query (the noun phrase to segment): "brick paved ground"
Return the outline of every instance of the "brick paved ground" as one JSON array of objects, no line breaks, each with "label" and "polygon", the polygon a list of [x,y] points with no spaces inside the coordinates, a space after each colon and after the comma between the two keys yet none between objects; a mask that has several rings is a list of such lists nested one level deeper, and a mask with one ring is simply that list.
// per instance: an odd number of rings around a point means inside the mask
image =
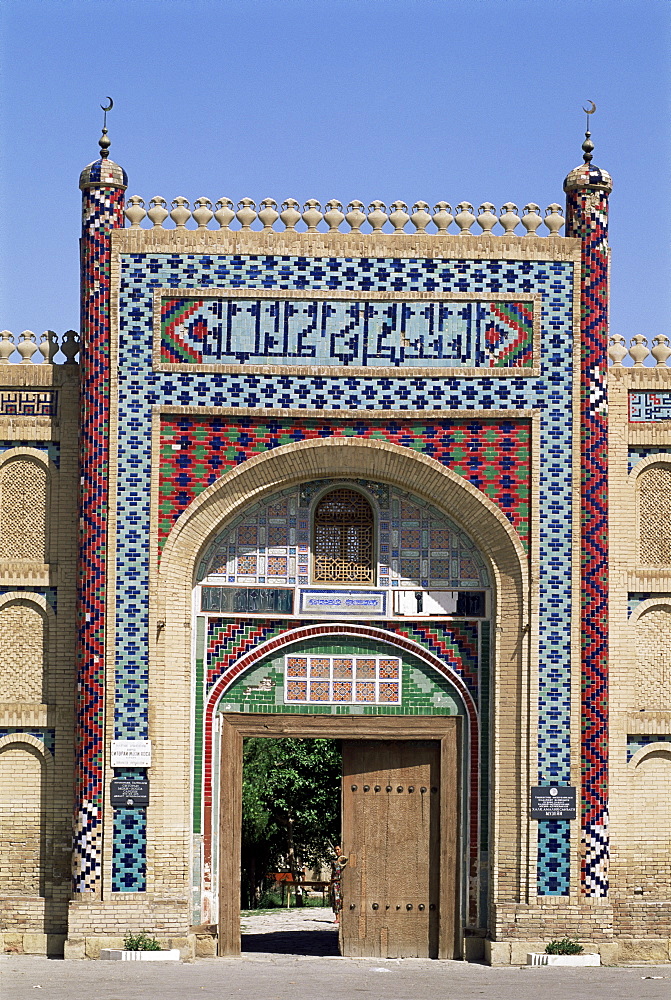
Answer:
[{"label": "brick paved ground", "polygon": [[29,956],[3,956],[0,960],[0,997],[4,1000],[233,1000],[356,1000],[367,997],[373,1000],[538,1000],[539,995],[545,1000],[668,1000],[671,995],[671,966],[586,969],[525,968],[491,968],[475,964],[416,960],[344,959],[337,956],[337,937],[330,910],[311,909],[276,912],[243,918],[243,958],[239,959],[211,959],[188,963],[146,964],[51,960]]}]

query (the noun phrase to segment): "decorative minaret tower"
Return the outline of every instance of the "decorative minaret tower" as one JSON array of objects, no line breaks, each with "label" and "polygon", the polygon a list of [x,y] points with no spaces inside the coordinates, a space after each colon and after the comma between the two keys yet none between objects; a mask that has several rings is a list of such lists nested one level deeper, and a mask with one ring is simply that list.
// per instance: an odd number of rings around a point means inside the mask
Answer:
[{"label": "decorative minaret tower", "polygon": [[[593,145],[588,120],[583,149],[583,164],[569,173],[564,183],[566,195],[567,236],[578,237],[582,242],[581,265],[581,536],[582,735],[581,760],[582,834],[582,891],[587,896],[607,896],[608,889],[608,507],[607,357],[609,289],[608,203],[613,181],[608,173],[592,164]],[[597,107],[593,104],[586,114],[592,115]]]},{"label": "decorative minaret tower", "polygon": [[79,187],[82,191],[80,384],[81,394],[80,442],[80,538],[78,580],[78,631],[75,764],[75,821],[73,863],[73,889],[76,894],[100,892],[101,854],[100,843],[103,797],[103,750],[107,503],[108,496],[110,249],[110,231],[124,226],[124,193],[127,187],[127,173],[109,158],[110,141],[107,136],[106,115],[114,103],[109,101],[99,142],[101,157],[82,170]]}]

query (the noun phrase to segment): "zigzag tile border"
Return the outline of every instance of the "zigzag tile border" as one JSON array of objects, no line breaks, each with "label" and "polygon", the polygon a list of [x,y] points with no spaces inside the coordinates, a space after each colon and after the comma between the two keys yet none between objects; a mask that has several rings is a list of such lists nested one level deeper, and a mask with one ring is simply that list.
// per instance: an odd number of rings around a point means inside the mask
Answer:
[{"label": "zigzag tile border", "polygon": [[[582,716],[582,825],[583,857],[581,867],[582,889],[586,896],[602,897],[608,894],[608,492],[607,358],[608,324],[608,196],[604,189],[567,191],[567,234],[579,236],[582,241],[581,306],[581,363],[582,481],[581,559]],[[586,170],[585,185],[589,184],[594,170],[596,183],[601,183],[601,172],[589,166]]]},{"label": "zigzag tile border", "polygon": [[100,890],[101,868],[101,846],[99,842],[103,801],[102,770],[104,705],[105,701],[105,642],[107,494],[109,451],[109,339],[110,249],[109,232],[124,225],[124,191],[116,187],[98,187],[84,191],[81,258],[82,314],[80,364],[81,396],[80,449],[81,499],[77,606],[78,614],[76,735],[75,740],[75,848],[73,856],[73,890],[77,893],[96,893]]}]

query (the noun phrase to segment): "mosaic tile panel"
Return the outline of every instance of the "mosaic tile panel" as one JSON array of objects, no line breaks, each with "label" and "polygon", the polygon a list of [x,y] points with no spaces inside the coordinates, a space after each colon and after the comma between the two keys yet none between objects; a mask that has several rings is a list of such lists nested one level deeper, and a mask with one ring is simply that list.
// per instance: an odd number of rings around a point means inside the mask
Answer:
[{"label": "mosaic tile panel", "polygon": [[56,390],[3,389],[0,393],[0,415],[7,416],[56,416],[58,409],[58,394]]},{"label": "mosaic tile panel", "polygon": [[[477,845],[480,834],[479,805],[486,809],[486,793],[480,801],[481,779],[488,788],[487,763],[479,749],[478,675],[489,676],[489,622],[456,622],[427,627],[427,623],[371,623],[375,626],[348,624],[341,626],[312,623],[266,622],[258,624],[271,640],[265,652],[256,653],[254,642],[240,643],[240,630],[249,626],[232,620],[208,619],[208,646],[215,650],[216,662],[208,673],[209,698],[205,719],[203,770],[210,774],[214,709],[259,712],[324,713],[324,705],[287,705],[284,701],[285,657],[282,645],[297,636],[305,636],[305,643],[291,646],[291,656],[300,660],[303,656],[343,661],[353,658],[380,655],[391,660],[401,648],[403,705],[331,705],[330,712],[372,715],[455,714],[458,708],[453,696],[449,696],[450,685],[459,692],[470,720],[470,733],[469,894],[469,922],[478,925],[478,899],[484,891]],[[204,823],[206,854],[211,848],[211,823],[212,791],[206,788],[204,798]],[[226,631],[232,636],[231,649],[247,651],[227,656],[221,640]],[[480,661],[479,632],[484,638],[484,659]],[[486,730],[488,717],[488,699],[482,704]],[[202,771],[196,759],[195,777]]]},{"label": "mosaic tile panel", "polygon": [[671,735],[667,734],[634,734],[627,736],[627,762],[629,762],[638,751],[642,748],[658,742],[671,744]]},{"label": "mosaic tile panel", "polygon": [[653,392],[630,391],[628,395],[629,405],[629,422],[641,422],[667,420],[671,419],[671,392],[665,392],[661,391]]},{"label": "mosaic tile panel", "polygon": [[[146,664],[147,614],[139,599],[148,589],[148,554],[141,542],[149,526],[151,410],[155,405],[240,407],[260,409],[427,410],[426,424],[432,410],[537,409],[540,415],[539,452],[542,464],[540,480],[540,674],[545,693],[538,714],[541,734],[560,717],[565,734],[570,728],[565,696],[570,686],[571,458],[573,263],[556,261],[393,260],[339,259],[325,261],[296,257],[155,254],[123,255],[119,299],[123,325],[119,351],[119,438],[117,635],[124,636],[116,651],[121,723],[134,733],[146,726],[147,702]],[[454,292],[486,296],[540,294],[542,302],[542,375],[501,378],[354,378],[339,370],[328,376],[308,376],[190,371],[152,371],[153,299],[154,288],[198,289],[218,287],[342,289],[346,290]],[[559,759],[551,763],[564,781],[569,779],[569,754],[562,748]],[[549,769],[545,745],[539,748],[540,770]],[[237,443],[230,441],[232,464],[236,464]],[[180,508],[161,512],[169,523]],[[173,504],[177,507],[179,490],[175,488]],[[133,695],[126,705],[126,690]]]},{"label": "mosaic tile panel", "polygon": [[[376,587],[402,587],[476,589],[489,587],[489,576],[483,559],[470,538],[442,513],[421,499],[398,489],[364,480],[338,480],[338,484],[355,482],[365,493],[378,512]],[[325,492],[336,480],[319,480],[273,495],[254,505],[230,522],[208,547],[198,567],[196,580],[208,579],[211,584],[306,586],[311,582],[310,567],[312,552],[311,527],[315,498]],[[271,555],[288,557],[288,574],[273,578]],[[417,571],[413,577],[407,570],[408,556],[416,557]],[[240,612],[244,608],[231,606],[219,609]]]},{"label": "mosaic tile panel", "polygon": [[53,462],[57,469],[60,465],[60,442],[48,441],[20,440],[0,440],[0,454],[8,450],[16,448],[30,448],[45,452],[51,462]]},{"label": "mosaic tile panel", "polygon": [[294,703],[299,706],[307,703],[332,704],[401,704],[400,662],[398,658],[383,657],[287,655],[285,659],[285,678],[284,689],[285,703]]},{"label": "mosaic tile panel", "polygon": [[570,892],[570,820],[550,820],[539,822],[538,846],[537,895],[553,895],[566,896]]},{"label": "mosaic tile panel", "polygon": [[602,176],[598,168],[587,166],[584,188],[567,192],[567,234],[582,239],[581,266],[581,507],[581,554],[582,722],[582,833],[585,851],[581,866],[582,888],[586,896],[602,897],[608,894],[608,488],[607,366],[608,320],[608,195],[604,189],[586,186],[591,182],[601,184]]},{"label": "mosaic tile panel", "polygon": [[[115,808],[113,812],[112,861],[111,892],[146,892],[146,858],[147,836],[146,809],[137,809]],[[138,777],[137,772],[117,773],[116,777]]]},{"label": "mosaic tile panel", "polygon": [[25,594],[26,598],[32,595],[38,595],[44,598],[56,615],[58,609],[57,588],[53,587],[34,587],[12,586],[10,587],[0,587],[0,595],[17,592]]},{"label": "mosaic tile panel", "polygon": [[99,837],[103,803],[102,770],[103,741],[106,571],[107,491],[109,428],[109,263],[110,259],[109,232],[124,225],[124,192],[120,187],[102,186],[84,191],[81,251],[81,279],[82,285],[80,373],[81,394],[80,443],[81,497],[78,585],[77,707],[75,749],[75,845],[73,865],[73,888],[76,893],[98,892],[100,888],[101,864]]},{"label": "mosaic tile panel", "polygon": [[0,738],[13,734],[23,734],[32,736],[44,744],[45,747],[53,756],[55,752],[55,729],[51,728],[19,727],[0,727]]},{"label": "mosaic tile panel", "polygon": [[[163,543],[177,517],[206,487],[249,458],[289,443],[335,437],[385,441],[411,449],[445,464],[483,492],[500,507],[527,545],[529,536],[530,426],[527,421],[430,419],[418,421],[387,420],[287,419],[244,416],[233,422],[225,418],[201,418],[190,416],[163,417],[161,422],[160,495],[159,538]],[[420,575],[408,568],[407,577],[416,578]]]},{"label": "mosaic tile panel", "polygon": [[653,455],[659,455],[664,457],[671,461],[671,451],[667,448],[651,447],[637,446],[628,448],[628,464],[630,473],[638,463],[638,462],[647,457]]},{"label": "mosaic tile panel", "polygon": [[167,297],[161,301],[161,360],[167,363],[347,366],[410,367],[484,367],[531,366],[533,341],[533,309],[530,302],[432,301],[338,299],[236,297],[222,294],[216,297]]},{"label": "mosaic tile panel", "polygon": [[640,603],[653,598],[662,601],[671,601],[671,593],[665,592],[630,592],[628,595],[628,613],[630,617]]}]

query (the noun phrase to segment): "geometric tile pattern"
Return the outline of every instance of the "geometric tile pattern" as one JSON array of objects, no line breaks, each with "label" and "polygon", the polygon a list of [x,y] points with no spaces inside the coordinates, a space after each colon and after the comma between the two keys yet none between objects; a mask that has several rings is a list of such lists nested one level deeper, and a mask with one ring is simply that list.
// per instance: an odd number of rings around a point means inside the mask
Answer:
[{"label": "geometric tile pattern", "polygon": [[636,734],[627,736],[627,762],[629,762],[638,750],[646,746],[659,742],[664,742],[671,743],[671,735],[667,734]]},{"label": "geometric tile pattern", "polygon": [[582,726],[582,830],[584,853],[582,861],[582,891],[586,896],[602,897],[608,894],[608,484],[607,390],[606,386],[608,325],[608,193],[597,185],[587,190],[590,181],[600,184],[603,178],[598,168],[587,166],[585,170],[585,186],[567,192],[567,235],[581,238],[581,471],[581,550]]},{"label": "geometric tile pattern", "polygon": [[78,587],[77,709],[75,755],[75,813],[77,826],[73,884],[75,892],[99,892],[101,874],[98,838],[102,817],[102,771],[104,696],[104,638],[105,630],[107,497],[109,426],[109,231],[123,226],[123,188],[102,186],[84,191],[81,251],[81,278],[82,284],[80,374],[81,383],[80,456],[81,493]]},{"label": "geometric tile pattern", "polygon": [[161,361],[198,364],[258,364],[340,366],[500,367],[532,365],[533,309],[529,303],[508,302],[404,300],[400,298],[385,301],[294,298],[236,298],[233,293],[219,297],[167,297],[161,301]]},{"label": "geometric tile pattern", "polygon": [[285,674],[284,695],[286,703],[351,704],[401,704],[401,687],[400,662],[398,658],[386,656],[354,655],[345,655],[341,652],[338,656],[293,654],[285,656]]},{"label": "geometric tile pattern", "polygon": [[[397,654],[400,650],[411,657],[418,656],[437,670],[436,684],[443,676],[458,690],[470,721],[469,902],[469,922],[477,923],[480,892],[478,858],[481,764],[479,705],[472,692],[477,686],[478,673],[488,675],[488,661],[479,666],[479,632],[489,627],[487,622],[402,623],[386,622],[331,624],[274,620],[248,621],[230,619],[208,618],[206,646],[207,707],[205,712],[203,772],[204,776],[203,820],[205,864],[210,860],[213,798],[210,780],[212,769],[212,741],[215,710],[220,700],[240,711],[239,701],[244,699],[246,711],[308,713],[323,711],[322,706],[277,703],[276,690],[284,691],[284,648],[289,641],[287,662],[298,657],[297,639],[327,643],[330,635],[337,648],[323,647],[324,659],[342,659],[357,648],[346,644],[377,642],[378,646],[359,649],[361,653]],[[384,704],[356,705],[358,714],[440,714],[429,692],[425,694],[410,682],[405,661],[403,667],[403,705]],[[280,654],[282,658],[277,683],[248,688],[234,685],[252,665]],[[340,703],[331,709],[338,714],[349,714],[354,706]],[[264,650],[257,651],[265,639]]]},{"label": "geometric tile pattern", "polygon": [[630,422],[658,421],[671,419],[671,392],[665,391],[650,392],[630,391],[628,395],[629,403],[629,418]]},{"label": "geometric tile pattern", "polygon": [[[112,838],[113,845],[111,883],[112,892],[139,892],[146,891],[146,850],[147,842],[146,819],[146,808],[114,808]],[[146,769],[115,769],[115,779],[146,779]]]},{"label": "geometric tile pattern", "polygon": [[145,810],[133,809],[116,809],[115,813],[113,837],[112,892],[141,892],[146,890],[146,817]]},{"label": "geometric tile pattern", "polygon": [[[440,428],[446,410],[474,411],[536,409],[540,415],[539,452],[542,463],[539,503],[540,535],[539,545],[540,641],[539,769],[552,780],[568,781],[570,774],[569,740],[572,499],[572,375],[573,263],[568,261],[357,259],[320,259],[296,256],[157,253],[124,254],[120,261],[119,308],[123,323],[119,340],[117,539],[116,685],[117,691],[116,736],[146,735],[148,704],[147,651],[149,640],[146,601],[149,567],[148,553],[152,407],[158,406],[361,411],[363,435],[395,433],[399,444],[430,454],[431,433],[437,434],[439,448],[446,447],[448,433]],[[152,366],[154,289],[191,289],[196,299],[201,289],[223,288],[336,289],[356,296],[360,291],[383,292],[465,293],[500,303],[502,293],[517,301],[538,293],[542,332],[542,375],[533,375],[521,367],[512,375],[471,379],[432,377],[352,377],[341,367],[324,376],[247,372],[242,364],[239,373],[209,372],[192,365],[181,371],[155,371]],[[183,494],[194,494],[258,449],[277,446],[305,433],[306,421],[283,420],[281,428],[260,412],[257,418],[223,419],[218,429],[226,434],[225,448],[187,454],[192,466],[170,466],[183,480],[170,480],[161,499],[164,531],[182,511]],[[448,447],[450,465],[471,481],[481,468],[501,469],[500,491],[515,493],[515,468],[510,473],[500,465],[507,457],[491,449],[466,423],[467,442]],[[413,418],[383,422],[365,418],[365,410],[424,411],[419,434]],[[329,415],[327,432],[358,434],[357,421],[341,422]],[[188,421],[196,430],[210,424],[214,436],[218,425],[210,418]],[[496,503],[495,491],[484,476],[477,485]],[[557,731],[561,737],[558,754],[546,734]],[[527,514],[519,508],[517,530],[522,533]]]},{"label": "geometric tile pattern", "polygon": [[53,416],[57,413],[58,401],[58,392],[54,390],[43,390],[39,391],[23,389],[19,390],[5,389],[0,392],[0,415],[41,416]]},{"label": "geometric tile pattern", "polygon": [[671,461],[671,453],[667,448],[638,446],[634,446],[628,448],[628,458],[629,472],[631,472],[637,463],[643,459],[651,455],[660,455],[664,456]]},{"label": "geometric tile pattern", "polygon": [[74,818],[72,869],[73,893],[90,893],[96,890],[100,880],[101,862],[101,828],[102,812],[101,807],[85,799],[80,799]]},{"label": "geometric tile pattern", "polygon": [[203,490],[236,466],[254,456],[291,442],[340,437],[385,441],[406,447],[437,460],[462,476],[483,492],[500,507],[527,545],[529,536],[530,428],[528,421],[426,419],[409,424],[401,420],[373,420],[363,417],[359,420],[315,419],[285,419],[244,416],[233,423],[219,417],[163,416],[161,423],[161,448],[159,492],[160,502],[159,536],[163,544],[172,526],[182,512]]},{"label": "geometric tile pattern", "polygon": [[566,820],[550,820],[539,823],[539,836],[537,874],[537,889],[538,895],[568,895],[570,890],[570,822]]},{"label": "geometric tile pattern", "polygon": [[47,750],[53,755],[55,748],[55,729],[38,728],[28,727],[0,727],[0,738],[7,735],[19,733],[32,736],[42,742]]},{"label": "geometric tile pattern", "polygon": [[7,450],[16,448],[20,449],[27,448],[31,448],[46,452],[49,461],[54,463],[55,467],[58,468],[60,464],[60,442],[46,441],[20,440],[0,440],[0,454]]},{"label": "geometric tile pattern", "polygon": [[[314,480],[264,498],[230,521],[208,546],[199,564],[196,577],[198,582],[208,577],[207,600],[207,611],[241,612],[245,609],[236,603],[218,605],[219,600],[231,601],[236,591],[232,588],[222,589],[222,583],[292,585],[310,584],[311,536],[311,510],[315,500],[335,480]],[[377,568],[377,587],[421,586],[425,588],[485,588],[489,586],[489,575],[483,558],[465,533],[439,511],[417,497],[384,484],[357,480],[378,516],[379,538]],[[288,558],[288,576],[269,578],[270,553]],[[259,611],[292,612],[290,606],[272,604],[256,605]],[[420,559],[423,560],[422,576],[407,577],[408,569],[420,570]],[[278,591],[291,599],[294,595],[287,591]]]}]

